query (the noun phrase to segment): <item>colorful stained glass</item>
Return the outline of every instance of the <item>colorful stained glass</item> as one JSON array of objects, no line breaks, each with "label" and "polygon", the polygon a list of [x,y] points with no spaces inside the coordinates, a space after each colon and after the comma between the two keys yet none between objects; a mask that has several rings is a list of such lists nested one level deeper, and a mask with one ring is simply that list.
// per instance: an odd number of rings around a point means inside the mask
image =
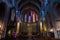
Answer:
[{"label": "colorful stained glass", "polygon": [[31,12],[31,16],[33,16],[32,10]]},{"label": "colorful stained glass", "polygon": [[28,22],[31,22],[31,16],[29,16]]},{"label": "colorful stained glass", "polygon": [[25,13],[25,22],[27,22],[27,15]]},{"label": "colorful stained glass", "polygon": [[38,15],[36,13],[36,21],[38,21]]}]

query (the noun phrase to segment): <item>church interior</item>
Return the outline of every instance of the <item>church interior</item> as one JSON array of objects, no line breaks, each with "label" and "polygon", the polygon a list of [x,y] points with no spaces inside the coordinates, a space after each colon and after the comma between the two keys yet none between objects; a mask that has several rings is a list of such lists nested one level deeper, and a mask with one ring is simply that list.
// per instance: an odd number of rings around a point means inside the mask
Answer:
[{"label": "church interior", "polygon": [[60,40],[60,0],[0,0],[0,40]]}]

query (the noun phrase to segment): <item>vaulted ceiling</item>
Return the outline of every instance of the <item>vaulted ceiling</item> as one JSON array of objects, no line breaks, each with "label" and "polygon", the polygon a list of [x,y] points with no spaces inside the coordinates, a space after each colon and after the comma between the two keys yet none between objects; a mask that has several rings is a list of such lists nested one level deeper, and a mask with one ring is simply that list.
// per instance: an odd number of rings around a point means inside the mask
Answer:
[{"label": "vaulted ceiling", "polygon": [[41,1],[39,0],[22,0],[20,1],[19,1],[17,5],[21,12],[22,11],[26,9],[26,8],[34,10],[38,13],[40,13],[41,3]]}]

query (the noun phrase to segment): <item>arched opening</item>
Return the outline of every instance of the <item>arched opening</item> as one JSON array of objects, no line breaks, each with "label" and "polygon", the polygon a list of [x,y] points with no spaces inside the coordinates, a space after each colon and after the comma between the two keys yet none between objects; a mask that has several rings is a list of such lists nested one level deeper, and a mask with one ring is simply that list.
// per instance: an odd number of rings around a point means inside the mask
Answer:
[{"label": "arched opening", "polygon": [[[39,21],[39,16],[40,14],[39,13],[40,13],[39,8],[35,5],[33,3],[30,3],[30,2],[26,4],[21,7],[21,5],[19,6],[20,3],[18,4],[18,10],[15,11],[15,8],[13,8],[10,10],[11,11],[11,14],[10,14],[12,16],[11,18],[13,19],[9,22],[14,21],[13,23],[10,23],[10,25],[11,27],[8,29],[8,36],[13,36],[13,37],[16,37],[22,35],[24,36],[25,35],[25,36],[27,35],[27,36],[30,36],[30,35],[37,35],[39,33],[39,29],[38,28],[39,28],[38,20]],[[13,15],[14,17],[16,17],[16,24],[14,25],[14,23],[15,21],[14,21]],[[16,11],[17,13],[15,13]],[[21,8],[20,7],[21,7]]]},{"label": "arched opening", "polygon": [[4,19],[6,12],[6,4],[3,2],[1,2],[0,5],[0,38],[6,37],[4,36],[5,34],[5,28],[6,28],[4,23]]},{"label": "arched opening", "polygon": [[21,13],[23,17],[22,18],[22,22],[33,23],[38,21],[38,18],[39,16],[36,11],[28,8],[25,8],[27,9],[21,12],[23,13]]},{"label": "arched opening", "polygon": [[10,36],[14,37],[16,37],[12,35],[16,35],[13,33],[17,33],[15,32],[16,28],[15,29],[16,25],[14,25],[16,22],[15,13],[14,9],[15,10],[14,6],[13,8],[10,8],[9,16],[8,20],[7,29],[7,34],[6,32],[7,36],[8,37],[12,37]]},{"label": "arched opening", "polygon": [[29,35],[37,35],[37,30],[38,32],[37,28],[38,30],[37,26],[38,20],[38,16],[37,12],[31,9],[27,8],[26,7],[26,11],[25,9],[21,14],[22,14],[21,20],[22,18],[22,34]]},{"label": "arched opening", "polygon": [[[20,19],[18,20],[21,20],[20,27],[19,31],[20,29],[19,34],[22,35],[26,35],[24,36],[29,35],[27,36],[33,35],[37,35],[39,32],[39,28],[38,30],[39,26],[38,22],[39,20],[39,14],[40,12],[38,7],[35,7],[37,6],[32,3],[28,3],[22,6],[23,7],[20,6],[18,7],[20,11],[20,17],[19,15]],[[16,24],[18,25],[18,23]],[[16,27],[18,28],[18,26]],[[20,7],[21,7],[21,8],[20,9]],[[18,34],[18,31],[17,32]]]},{"label": "arched opening", "polygon": [[51,14],[51,12],[47,12],[47,20],[48,24],[47,31],[48,29],[47,35],[48,33],[47,37],[54,38],[54,28],[52,20],[53,20]]}]

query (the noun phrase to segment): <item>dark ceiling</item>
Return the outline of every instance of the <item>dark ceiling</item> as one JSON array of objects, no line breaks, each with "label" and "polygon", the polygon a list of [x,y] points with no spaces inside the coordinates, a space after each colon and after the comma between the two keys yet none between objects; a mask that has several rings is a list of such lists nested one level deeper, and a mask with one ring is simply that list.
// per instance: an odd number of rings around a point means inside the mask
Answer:
[{"label": "dark ceiling", "polygon": [[18,4],[18,8],[21,10],[19,11],[23,10],[28,7],[31,8],[31,9],[36,11],[36,9],[39,13],[40,12],[41,2],[40,0],[21,0]]}]

